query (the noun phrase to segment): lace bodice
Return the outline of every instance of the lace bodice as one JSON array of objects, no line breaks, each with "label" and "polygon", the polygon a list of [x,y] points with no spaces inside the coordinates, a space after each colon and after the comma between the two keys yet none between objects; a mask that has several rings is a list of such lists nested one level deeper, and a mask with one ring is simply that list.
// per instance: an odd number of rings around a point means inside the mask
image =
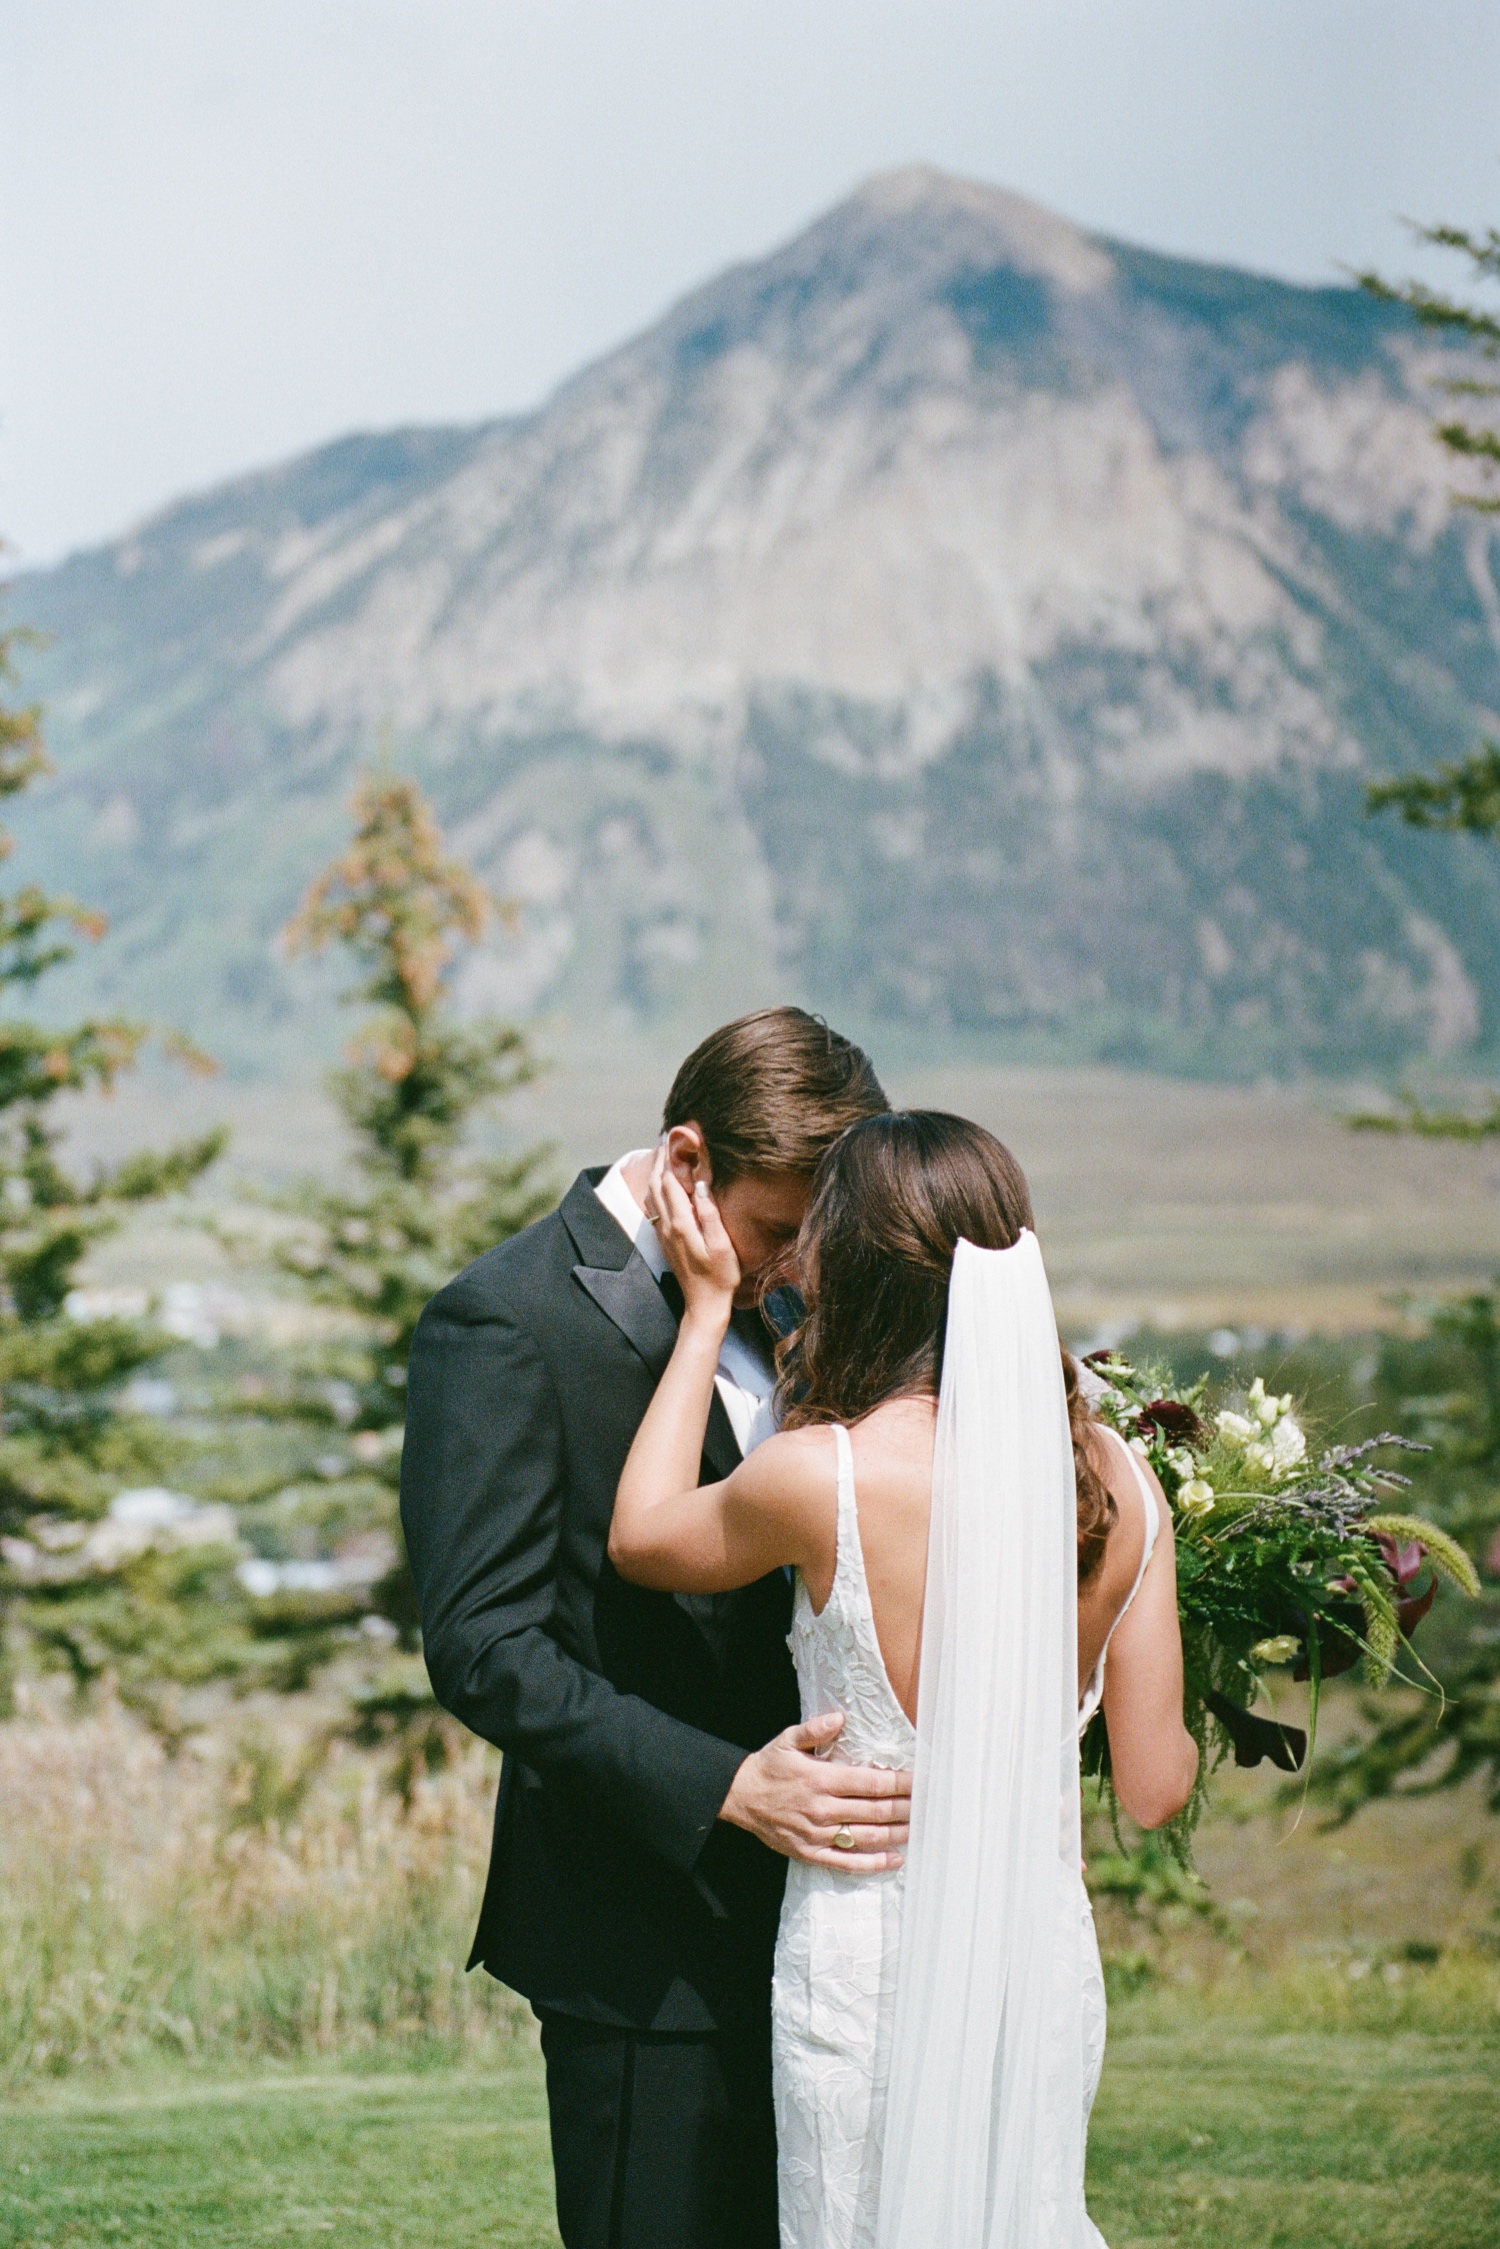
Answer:
[{"label": "lace bodice", "polygon": [[911,1765],[916,1735],[892,1688],[880,1650],[866,1578],[856,1504],[851,1439],[847,1428],[835,1426],[838,1490],[836,1567],[831,1591],[822,1612],[814,1612],[805,1584],[798,1578],[789,1643],[797,1671],[803,1718],[839,1709],[847,1720],[833,1752],[841,1762],[872,1764],[903,1770]]},{"label": "lace bodice", "polygon": [[[873,2249],[878,2199],[882,2117],[898,1966],[904,1869],[864,1876],[794,1860],[789,1867],[773,1984],[774,2061],[783,2249]],[[903,1770],[913,1766],[916,1734],[891,1687],[877,1638],[863,1561],[849,1433],[835,1426],[838,1501],[836,1565],[828,1601],[818,1614],[799,1578],[789,1641],[797,1670],[804,1718],[838,1709],[847,1721],[831,1753],[837,1760]]]}]

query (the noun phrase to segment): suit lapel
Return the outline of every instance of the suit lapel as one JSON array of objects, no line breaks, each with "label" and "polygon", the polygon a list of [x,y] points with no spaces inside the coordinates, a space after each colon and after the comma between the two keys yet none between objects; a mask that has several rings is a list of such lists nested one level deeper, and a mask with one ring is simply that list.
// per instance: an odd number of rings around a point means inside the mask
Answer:
[{"label": "suit lapel", "polygon": [[677,1337],[677,1324],[656,1282],[638,1253],[631,1247],[629,1262],[619,1269],[581,1265],[574,1266],[575,1279],[640,1356],[655,1379],[659,1380],[670,1358]]},{"label": "suit lapel", "polygon": [[637,1352],[655,1379],[660,1379],[676,1339],[676,1321],[647,1265],[593,1189],[605,1172],[600,1168],[582,1173],[564,1199],[559,1211],[581,1260],[573,1268],[575,1279]]},{"label": "suit lapel", "polygon": [[[595,1181],[604,1175],[602,1169],[582,1174],[561,1205],[561,1214],[584,1261],[574,1267],[574,1277],[641,1358],[656,1381],[661,1378],[676,1342],[677,1322],[648,1266],[594,1192]],[[710,1409],[704,1451],[717,1476],[728,1477],[743,1456],[716,1387]]]},{"label": "suit lapel", "polygon": [[[678,1323],[650,1269],[593,1190],[604,1173],[602,1168],[581,1174],[561,1205],[561,1216],[584,1260],[572,1268],[577,1282],[641,1358],[655,1381],[660,1379],[675,1345]],[[704,1456],[718,1478],[728,1477],[743,1457],[716,1385],[704,1441]],[[720,1657],[726,1642],[727,1608],[736,1596],[679,1594],[671,1596],[693,1620]]]}]

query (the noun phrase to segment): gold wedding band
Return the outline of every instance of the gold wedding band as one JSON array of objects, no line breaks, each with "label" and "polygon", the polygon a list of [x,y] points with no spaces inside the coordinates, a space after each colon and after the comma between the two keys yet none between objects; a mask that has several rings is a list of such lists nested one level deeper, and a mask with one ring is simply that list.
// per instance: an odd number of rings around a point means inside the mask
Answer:
[{"label": "gold wedding band", "polygon": [[854,1848],[854,1839],[848,1826],[844,1825],[838,1828],[832,1836],[832,1844],[834,1848],[843,1851],[848,1851]]}]

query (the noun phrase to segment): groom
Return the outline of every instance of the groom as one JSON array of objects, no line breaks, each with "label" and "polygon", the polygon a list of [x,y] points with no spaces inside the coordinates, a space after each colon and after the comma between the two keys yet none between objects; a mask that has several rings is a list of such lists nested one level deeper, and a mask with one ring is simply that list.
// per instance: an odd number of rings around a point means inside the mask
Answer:
[{"label": "groom", "polygon": [[[819,1760],[839,1721],[802,1726],[786,1642],[792,1591],[781,1572],[730,1596],[672,1596],[627,1586],[605,1555],[615,1490],[630,1445],[673,1347],[681,1301],[647,1213],[650,1150],[580,1175],[554,1214],[479,1258],[428,1305],[414,1337],[401,1512],[421,1604],[426,1660],[440,1703],[505,1752],[490,1872],[471,1959],[527,1997],[541,2020],[561,2236],[568,2249],[776,2249],[776,2179],[769,2059],[771,1958],[788,1856],[868,1870],[905,1841],[906,1806],[889,1774]],[[888,1106],[865,1054],[802,1010],[778,1007],[715,1031],[683,1064],[667,1098],[663,1129],[678,1177],[709,1180],[745,1276],[721,1358],[700,1474],[708,1482],[731,1472],[772,1389],[774,1329],[759,1307],[787,1265],[820,1155],[849,1125]],[[853,1827],[855,1849],[830,1862],[832,1837]]]}]

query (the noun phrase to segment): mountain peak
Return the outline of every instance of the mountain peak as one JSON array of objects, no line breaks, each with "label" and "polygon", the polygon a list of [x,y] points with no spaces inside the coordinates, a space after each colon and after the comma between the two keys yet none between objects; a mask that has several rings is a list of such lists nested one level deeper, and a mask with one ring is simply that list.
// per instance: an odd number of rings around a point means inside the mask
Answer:
[{"label": "mountain peak", "polygon": [[1107,287],[1114,274],[1113,261],[1094,238],[1046,206],[1000,186],[950,173],[928,163],[916,163],[872,175],[856,189],[842,209],[857,209],[878,224],[918,217],[941,228],[951,254],[959,240],[977,248],[976,235],[995,262],[1047,277],[1072,294]]},{"label": "mountain peak", "polygon": [[1233,1070],[1384,1065],[1500,1038],[1500,877],[1460,839],[1414,850],[1360,814],[1366,776],[1458,754],[1496,721],[1500,612],[1485,521],[1453,523],[1416,355],[1390,348],[1405,317],[1350,288],[1309,291],[1101,241],[1020,195],[917,164],[868,180],[788,244],[716,278],[527,416],[471,430],[361,439],[217,492],[25,588],[27,612],[53,639],[37,666],[59,779],[18,815],[38,879],[97,897],[119,934],[94,999],[170,1014],[241,1062],[300,1042],[299,995],[270,938],[341,831],[346,776],[384,734],[427,780],[458,845],[524,920],[473,973],[469,999],[602,1020],[711,1019],[788,989],[856,1019],[1053,1042],[1045,1049]]}]

